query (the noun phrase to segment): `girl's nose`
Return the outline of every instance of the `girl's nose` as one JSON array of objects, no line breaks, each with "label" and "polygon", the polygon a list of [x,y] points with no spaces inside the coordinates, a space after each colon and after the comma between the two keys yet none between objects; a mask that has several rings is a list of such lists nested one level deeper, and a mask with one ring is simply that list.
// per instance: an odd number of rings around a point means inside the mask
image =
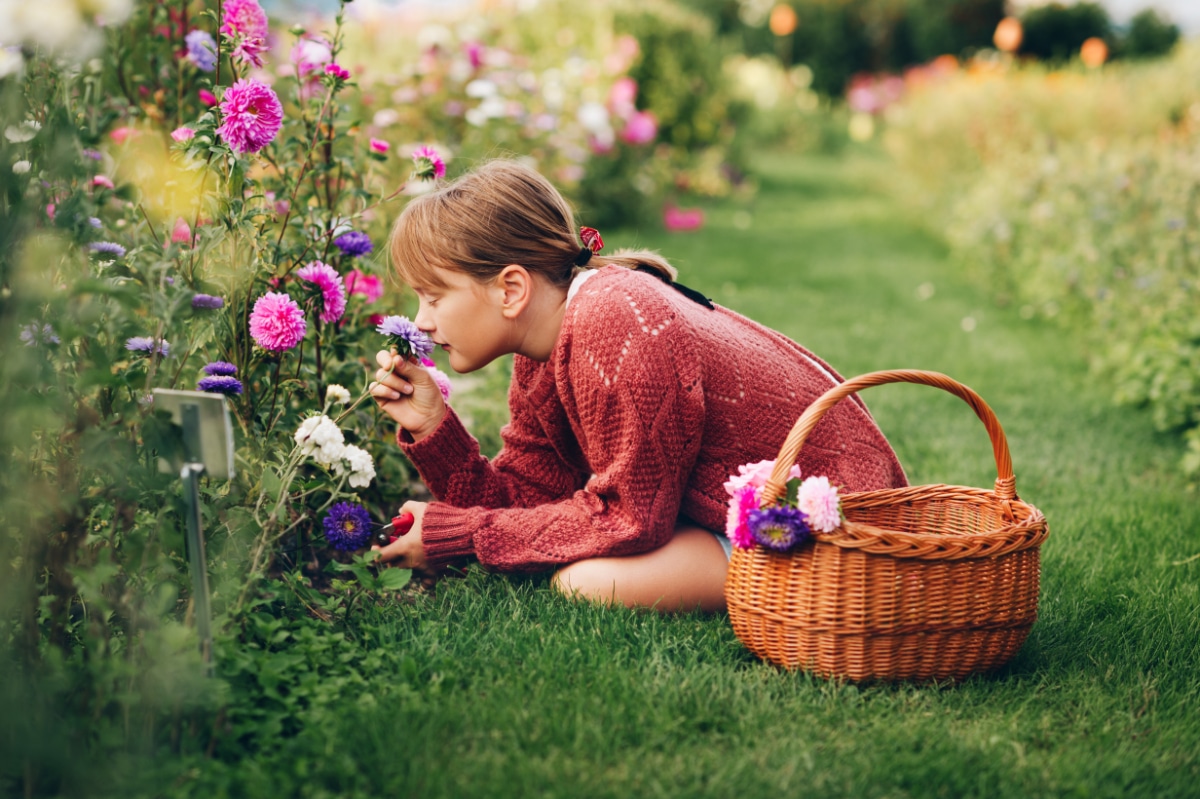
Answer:
[{"label": "girl's nose", "polygon": [[429,333],[435,328],[431,321],[427,312],[427,307],[425,303],[421,302],[418,307],[418,311],[414,319],[414,323],[422,332]]}]

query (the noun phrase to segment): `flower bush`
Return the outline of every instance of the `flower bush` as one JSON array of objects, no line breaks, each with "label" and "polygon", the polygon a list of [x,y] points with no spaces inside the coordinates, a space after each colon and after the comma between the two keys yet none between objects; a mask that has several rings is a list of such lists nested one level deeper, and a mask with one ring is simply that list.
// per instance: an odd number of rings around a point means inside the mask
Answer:
[{"label": "flower bush", "polygon": [[[0,8],[0,238],[0,372],[5,380],[0,441],[9,460],[0,477],[4,580],[0,580],[0,634],[11,647],[10,688],[26,685],[38,718],[68,718],[82,708],[117,741],[150,729],[168,707],[174,728],[213,729],[204,719],[221,701],[221,683],[204,680],[190,618],[192,603],[178,475],[158,471],[159,460],[181,449],[180,431],[153,404],[156,387],[222,394],[233,415],[236,475],[229,481],[201,480],[200,495],[220,653],[238,659],[231,642],[264,625],[255,608],[297,606],[326,621],[349,614],[365,591],[396,590],[406,578],[400,570],[377,571],[361,551],[369,527],[422,487],[391,441],[395,431],[365,398],[377,350],[404,343],[450,398],[452,385],[433,360],[429,343],[403,316],[406,299],[387,292],[381,254],[389,222],[408,198],[480,159],[507,152],[532,159],[578,200],[591,180],[627,197],[658,198],[705,182],[688,176],[697,164],[720,179],[729,137],[726,128],[662,137],[721,109],[719,83],[709,104],[669,114],[651,72],[633,73],[648,49],[618,27],[610,9],[543,3],[536,14],[515,11],[480,17],[436,15],[400,29],[416,32],[412,48],[372,41],[375,7],[342,6],[332,19],[283,30],[255,0],[188,0],[178,3],[64,0],[50,16],[36,3]],[[335,574],[353,573],[358,589]]]},{"label": "flower bush", "polygon": [[1193,473],[1200,471],[1200,349],[1197,231],[1200,221],[1195,188],[1200,172],[1193,143],[1200,126],[1200,50],[1183,47],[1172,59],[1154,63],[1113,65],[1098,73],[998,67],[950,76],[931,91],[913,91],[888,113],[887,145],[910,179],[911,196],[946,221],[945,230],[959,254],[991,287],[999,302],[1017,304],[1022,316],[1050,318],[1086,334],[1096,367],[1111,380],[1117,400],[1148,406],[1159,429],[1182,432],[1188,445],[1183,467]]}]

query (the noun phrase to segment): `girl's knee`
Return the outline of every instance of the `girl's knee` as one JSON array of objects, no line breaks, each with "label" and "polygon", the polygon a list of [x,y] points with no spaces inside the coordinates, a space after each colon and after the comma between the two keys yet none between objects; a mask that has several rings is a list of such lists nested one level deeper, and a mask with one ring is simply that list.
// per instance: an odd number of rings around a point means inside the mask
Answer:
[{"label": "girl's knee", "polygon": [[583,560],[568,565],[558,570],[552,578],[552,584],[555,589],[566,596],[610,603],[616,599],[616,580],[611,568],[594,560]]}]

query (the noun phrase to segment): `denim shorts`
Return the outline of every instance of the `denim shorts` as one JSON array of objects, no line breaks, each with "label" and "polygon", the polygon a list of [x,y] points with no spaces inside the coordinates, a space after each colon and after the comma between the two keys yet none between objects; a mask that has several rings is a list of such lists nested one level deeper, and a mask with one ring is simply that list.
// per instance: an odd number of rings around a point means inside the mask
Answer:
[{"label": "denim shorts", "polygon": [[710,531],[722,547],[728,561],[731,557],[732,553],[732,542],[724,533],[714,532]]}]

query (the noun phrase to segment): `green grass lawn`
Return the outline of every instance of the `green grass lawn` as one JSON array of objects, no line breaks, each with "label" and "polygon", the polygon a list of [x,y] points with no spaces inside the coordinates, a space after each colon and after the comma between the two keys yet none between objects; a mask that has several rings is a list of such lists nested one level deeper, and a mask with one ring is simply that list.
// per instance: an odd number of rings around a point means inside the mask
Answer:
[{"label": "green grass lawn", "polygon": [[[1044,510],[1052,533],[1042,549],[1041,615],[1021,653],[1002,671],[951,686],[840,685],[760,664],[741,647],[724,617],[670,616],[574,604],[552,594],[544,578],[512,578],[473,572],[405,602],[360,610],[337,634],[297,612],[273,645],[244,654],[226,643],[224,666],[231,706],[213,750],[159,754],[135,779],[126,769],[115,780],[152,795],[692,797],[696,796],[1197,796],[1200,786],[1200,501],[1173,471],[1179,445],[1153,431],[1149,418],[1111,405],[1109,388],[1089,374],[1082,346],[1059,329],[991,305],[922,220],[884,190],[888,166],[864,155],[832,161],[774,155],[760,163],[761,191],[751,203],[715,203],[700,233],[604,231],[609,246],[645,245],[660,250],[680,266],[682,281],[806,344],[847,376],[882,368],[943,370],[987,398],[1008,433],[1021,497]],[[874,388],[864,394],[914,482],[990,486],[995,476],[987,434],[964,403],[932,388],[905,385]]]}]

